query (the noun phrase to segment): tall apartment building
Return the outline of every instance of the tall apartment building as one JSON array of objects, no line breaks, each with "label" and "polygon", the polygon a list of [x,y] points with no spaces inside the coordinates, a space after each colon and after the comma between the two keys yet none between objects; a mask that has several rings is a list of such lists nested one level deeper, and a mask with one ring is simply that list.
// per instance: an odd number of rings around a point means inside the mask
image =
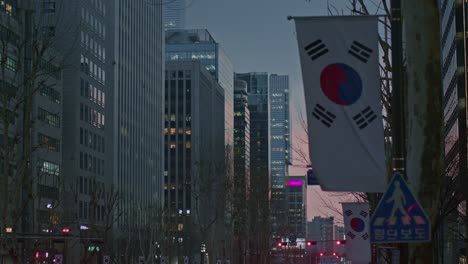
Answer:
[{"label": "tall apartment building", "polygon": [[285,186],[287,206],[287,218],[288,236],[293,235],[300,238],[306,238],[306,227],[307,193],[307,184],[305,176],[289,176],[285,182],[284,186]]},{"label": "tall apartment building", "polygon": [[[467,171],[467,151],[468,147],[467,138],[467,112],[466,103],[460,104],[467,101],[467,88],[466,84],[467,78],[467,63],[465,57],[467,49],[465,38],[467,5],[464,1],[461,2],[453,0],[438,0],[439,4],[441,35],[442,88],[444,96],[445,154],[446,174],[446,181],[448,188],[455,188],[452,186],[466,186],[468,182]],[[441,258],[455,262],[461,257],[460,249],[464,247],[463,243],[459,238],[458,233],[464,233],[466,226],[458,224],[461,220],[457,214],[452,214],[444,221],[440,244],[442,245]],[[465,201],[468,196],[467,188],[462,188],[464,193]]]},{"label": "tall apartment building", "polygon": [[284,229],[288,221],[287,205],[285,187],[286,178],[288,175],[288,165],[290,162],[290,125],[289,118],[290,114],[289,107],[289,76],[283,75],[271,74],[269,78],[269,111],[270,133],[270,154],[271,188],[271,205],[272,229],[273,235],[281,235],[286,236],[290,234],[281,234],[287,229]]},{"label": "tall apartment building", "polygon": [[269,152],[269,108],[268,73],[250,72],[252,73],[236,73],[235,78],[246,82],[248,91],[248,107],[250,114],[250,187],[256,190],[250,193],[250,203],[249,236],[252,241],[259,241],[255,244],[252,244],[250,249],[253,253],[262,250],[269,249],[269,240],[271,239],[270,226],[270,201]]},{"label": "tall apartment building", "polygon": [[223,225],[224,177],[219,177],[224,175],[224,92],[222,88],[208,71],[197,61],[190,61],[180,62],[166,62],[164,150],[165,154],[164,173],[164,197],[165,205],[171,216],[170,229],[174,231],[174,235],[181,244],[181,249],[185,255],[192,256],[200,254],[200,225],[206,226],[212,219],[217,219],[215,225],[211,230],[216,236],[222,235],[217,226]]},{"label": "tall apartment building", "polygon": [[187,0],[172,0],[164,3],[164,28],[167,29],[184,29],[186,25],[186,11],[188,7],[186,1]]}]

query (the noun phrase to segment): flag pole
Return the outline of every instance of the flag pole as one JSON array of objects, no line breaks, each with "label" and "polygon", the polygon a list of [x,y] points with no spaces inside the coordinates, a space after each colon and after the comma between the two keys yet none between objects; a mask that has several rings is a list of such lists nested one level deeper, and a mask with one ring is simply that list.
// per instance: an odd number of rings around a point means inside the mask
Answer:
[{"label": "flag pole", "polygon": [[[393,151],[393,171],[402,175],[405,180],[407,180],[406,171],[406,117],[405,91],[402,79],[402,31],[401,8],[401,0],[391,0],[391,33],[392,55],[392,103],[391,107],[392,111],[392,123],[391,127],[392,131]],[[408,262],[408,245],[404,243],[400,243],[398,247],[400,251],[400,263],[407,264]]]}]

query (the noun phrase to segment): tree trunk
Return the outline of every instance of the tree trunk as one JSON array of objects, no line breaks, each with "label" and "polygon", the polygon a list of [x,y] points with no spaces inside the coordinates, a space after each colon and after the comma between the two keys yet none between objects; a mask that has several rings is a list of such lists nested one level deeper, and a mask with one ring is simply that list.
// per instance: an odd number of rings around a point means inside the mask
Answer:
[{"label": "tree trunk", "polygon": [[[402,14],[406,40],[407,69],[408,85],[408,139],[407,174],[409,183],[432,222],[432,234],[438,229],[434,225],[437,214],[440,189],[444,173],[443,155],[444,150],[442,90],[440,52],[440,26],[437,0],[409,0],[402,2]],[[434,240],[430,243],[419,243],[410,245],[410,263],[415,264],[421,263],[428,264],[438,262],[438,247]]]}]

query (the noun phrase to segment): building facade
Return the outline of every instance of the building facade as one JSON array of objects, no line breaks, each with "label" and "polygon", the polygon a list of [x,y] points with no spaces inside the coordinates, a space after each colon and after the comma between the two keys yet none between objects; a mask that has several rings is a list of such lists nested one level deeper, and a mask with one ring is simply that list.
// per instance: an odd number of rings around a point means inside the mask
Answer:
[{"label": "building facade", "polygon": [[306,238],[306,227],[307,223],[306,219],[307,201],[307,184],[305,176],[289,176],[285,181],[284,185],[286,190],[287,212],[287,220],[288,234],[300,238]]},{"label": "building facade", "polygon": [[[113,33],[113,4],[102,1],[82,1],[71,3],[58,2],[48,5],[42,5],[43,12],[55,16],[54,24],[49,27],[50,34],[58,36],[56,40],[56,47],[66,59],[67,65],[63,71],[63,137],[68,140],[64,143],[62,157],[65,190],[66,194],[62,201],[67,208],[63,221],[64,225],[89,227],[90,225],[103,226],[105,211],[105,194],[111,189],[113,178],[112,166],[113,160],[112,133],[113,99],[113,50],[114,44]],[[70,253],[69,257],[79,258]],[[76,234],[80,230],[71,230]],[[75,190],[70,186],[76,186]]]},{"label": "building facade", "polygon": [[186,1],[184,0],[173,0],[166,2],[163,4],[164,8],[164,28],[167,29],[184,29],[186,25],[186,11],[188,7]]},{"label": "building facade", "polygon": [[162,205],[163,191],[163,163],[164,159],[163,150],[164,82],[164,38],[162,1],[142,1],[120,0],[115,2],[116,21],[115,26],[115,55],[114,59],[115,87],[115,104],[114,129],[115,133],[114,144],[115,151],[114,178],[114,183],[122,193],[124,202],[119,206],[119,210],[123,215],[119,221],[119,226],[123,228],[142,225],[149,225],[147,211],[159,210]]},{"label": "building facade", "polygon": [[288,222],[287,205],[285,187],[286,178],[288,175],[288,165],[290,162],[290,143],[289,100],[289,76],[283,75],[271,74],[269,78],[269,105],[270,139],[270,150],[271,192],[271,205],[272,231],[274,235],[290,235],[283,233],[289,228],[285,228]]},{"label": "building facade", "polygon": [[[200,250],[200,232],[207,232],[199,229],[215,218],[223,219],[224,209],[223,205],[224,181],[223,172],[224,162],[224,92],[222,88],[208,71],[197,61],[186,61],[184,62],[166,62],[164,150],[165,154],[164,171],[164,196],[165,206],[170,214],[174,235],[181,243],[178,257],[182,257],[181,252],[188,256],[198,255]],[[217,231],[216,235],[222,235],[218,225],[222,224],[222,220],[217,221],[211,232]]]},{"label": "building facade", "polygon": [[234,253],[232,261],[235,263],[243,263],[242,252],[246,252],[247,244],[246,246],[248,228],[248,201],[250,193],[250,113],[248,107],[248,103],[247,82],[240,80],[234,80],[234,160],[233,191],[233,230],[234,238],[242,242],[234,242]]},{"label": "building facade", "polygon": [[334,251],[335,242],[333,242],[335,233],[334,230],[334,217],[326,217],[316,216],[311,221],[307,223],[307,238],[314,241],[317,241],[317,249],[326,255],[331,255]]},{"label": "building facade", "polygon": [[[465,54],[467,49],[465,40],[467,3],[450,0],[438,0],[439,6],[441,33],[442,90],[444,95],[444,111],[445,155],[446,173],[445,182],[449,193],[453,193],[457,191],[454,186],[466,186],[468,182],[467,173],[467,151],[468,147],[466,135],[467,135],[467,112],[466,103],[460,104],[460,102],[466,102],[467,98],[467,63],[465,58]],[[441,259],[456,262],[461,258],[466,259],[466,251],[462,254],[463,243],[460,239],[458,233],[465,233],[465,228],[458,214],[455,213],[448,216],[444,221],[443,228],[441,228],[441,238],[439,242]],[[465,203],[468,196],[468,192],[466,188],[462,187],[462,191],[465,198]]]},{"label": "building facade", "polygon": [[[30,3],[20,3],[12,0],[0,2],[0,57],[2,62],[0,66],[0,112],[5,113],[0,118],[0,150],[2,162],[0,166],[0,194],[0,225],[2,229],[0,240],[2,247],[0,251],[0,260],[10,262],[8,250],[12,249],[20,251],[20,257],[29,258],[33,251],[29,242],[29,236],[41,236],[52,233],[60,236],[61,224],[64,207],[60,202],[63,194],[62,150],[63,139],[62,135],[63,121],[62,109],[63,105],[62,91],[63,87],[62,56],[50,43],[55,37],[40,29],[50,26],[48,19],[39,19],[43,10]],[[13,236],[26,238],[18,242],[18,248],[8,242]],[[46,247],[44,239],[36,239],[38,252]],[[55,248],[55,242],[48,247]],[[40,45],[44,47],[40,50],[36,47]],[[31,34],[37,30],[38,35]]]},{"label": "building facade", "polygon": [[249,250],[252,252],[268,251],[270,247],[269,242],[271,238],[270,198],[269,153],[269,112],[268,73],[252,72],[250,73],[236,73],[235,78],[246,82],[248,93],[248,107],[250,114],[250,186],[251,190],[249,206],[249,239],[252,241]]},{"label": "building facade", "polygon": [[234,119],[233,115],[234,107],[234,69],[231,61],[221,46],[211,35],[207,30],[201,29],[195,30],[166,30],[166,62],[175,61],[197,60],[214,76],[224,90],[225,102],[225,140],[227,149],[226,154],[228,159],[232,160],[233,156],[233,151],[232,149],[234,144],[233,139]]}]

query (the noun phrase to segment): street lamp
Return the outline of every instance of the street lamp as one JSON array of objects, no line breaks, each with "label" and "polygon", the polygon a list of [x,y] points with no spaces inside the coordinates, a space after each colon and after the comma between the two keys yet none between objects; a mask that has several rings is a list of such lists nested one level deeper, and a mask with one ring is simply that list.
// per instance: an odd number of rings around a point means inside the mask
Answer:
[{"label": "street lamp", "polygon": [[6,233],[12,233],[13,232],[13,228],[11,227],[6,227],[5,230]]}]

